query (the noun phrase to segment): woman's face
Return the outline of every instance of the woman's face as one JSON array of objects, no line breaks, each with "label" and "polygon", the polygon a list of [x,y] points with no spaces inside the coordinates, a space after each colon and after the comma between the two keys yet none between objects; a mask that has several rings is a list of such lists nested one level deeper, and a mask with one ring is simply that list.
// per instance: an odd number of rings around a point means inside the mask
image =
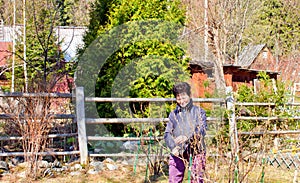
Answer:
[{"label": "woman's face", "polygon": [[184,107],[186,107],[190,100],[190,99],[189,95],[185,92],[183,93],[177,94],[176,97],[176,102],[177,102],[179,106]]}]

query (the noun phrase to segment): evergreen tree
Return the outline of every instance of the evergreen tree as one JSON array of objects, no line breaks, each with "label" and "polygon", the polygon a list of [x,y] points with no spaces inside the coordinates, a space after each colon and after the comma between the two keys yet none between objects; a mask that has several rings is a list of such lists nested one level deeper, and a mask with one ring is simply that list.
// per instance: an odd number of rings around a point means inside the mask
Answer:
[{"label": "evergreen tree", "polygon": [[72,8],[71,5],[75,3],[74,2],[73,0],[57,0],[57,5],[59,10],[61,26],[66,26],[71,24],[71,19],[72,21],[71,15],[72,17],[71,11],[72,13],[71,8]]},{"label": "evergreen tree", "polygon": [[84,48],[79,50],[79,54],[81,54],[101,33],[103,33],[108,24],[109,14],[109,12],[113,4],[118,2],[115,0],[96,0],[95,2],[91,4],[91,10],[89,15],[90,19],[87,32],[84,36],[83,38],[84,44]]},{"label": "evergreen tree", "polygon": [[[94,54],[101,54],[105,52],[101,47],[108,48],[114,45],[119,45],[115,52],[108,57],[103,63],[97,79],[96,86],[88,86],[92,88],[96,87],[95,94],[100,97],[112,97],[116,96],[129,97],[172,97],[172,93],[171,88],[176,81],[187,79],[189,75],[187,71],[188,65],[188,59],[183,59],[185,54],[184,48],[169,40],[176,40],[182,31],[178,27],[183,27],[184,21],[184,12],[180,7],[179,1],[139,0],[133,0],[131,1],[97,1],[94,5],[91,14],[91,21],[88,32],[84,39],[86,50],[99,35],[100,39],[96,41],[96,45],[101,45],[98,51],[91,52]],[[167,113],[159,114],[155,114],[151,112],[149,106],[155,106],[148,103],[134,103],[126,106],[126,104],[110,104],[104,103],[97,105],[100,117],[159,117],[166,117]],[[122,135],[124,132],[124,125],[112,126],[106,126],[116,135]],[[85,50],[81,50],[80,54],[84,56],[80,62],[86,61],[89,57],[94,60],[98,60],[97,57],[84,54]],[[87,78],[83,79],[78,77],[77,80],[82,80],[86,87]],[[93,68],[90,63],[86,62],[81,65],[89,65],[92,70]],[[170,111],[170,105],[166,110]],[[105,37],[108,33],[111,36]],[[170,21],[173,26],[169,26]]]},{"label": "evergreen tree", "polygon": [[300,34],[300,26],[299,3],[296,1],[272,0],[266,0],[268,1],[263,1],[262,5],[258,12],[254,18],[252,24],[247,31],[251,40],[255,43],[267,43],[268,47],[270,47],[275,55],[275,56],[279,56],[286,55],[292,52],[292,51],[299,50]]}]

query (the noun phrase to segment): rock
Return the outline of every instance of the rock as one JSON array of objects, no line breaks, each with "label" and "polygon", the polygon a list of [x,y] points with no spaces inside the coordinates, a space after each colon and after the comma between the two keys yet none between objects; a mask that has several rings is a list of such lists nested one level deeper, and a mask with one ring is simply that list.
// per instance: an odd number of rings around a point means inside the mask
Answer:
[{"label": "rock", "polygon": [[91,168],[92,166],[95,171],[99,171],[103,170],[104,166],[102,162],[91,162],[90,164]]},{"label": "rock", "polygon": [[120,163],[123,165],[129,165],[128,161],[124,160]]},{"label": "rock", "polygon": [[107,158],[102,162],[109,163],[114,163],[114,159],[113,161],[111,158]]},{"label": "rock", "polygon": [[50,166],[48,162],[44,160],[40,161],[38,161],[38,167],[41,168],[49,168]]},{"label": "rock", "polygon": [[82,166],[79,164],[74,164],[76,165],[72,166],[70,170],[72,171],[81,170],[82,170]]},{"label": "rock", "polygon": [[11,168],[13,168],[17,166],[15,165],[10,161],[8,161],[8,167]]},{"label": "rock", "polygon": [[89,174],[94,175],[99,173],[100,172],[95,170],[91,169],[89,170],[88,170],[87,174]]},{"label": "rock", "polygon": [[72,176],[80,175],[83,174],[79,171],[74,171],[76,172],[70,172],[71,177]]},{"label": "rock", "polygon": [[76,150],[75,149],[75,147],[74,146],[71,146],[67,149],[70,151]]},{"label": "rock", "polygon": [[26,171],[24,171],[19,173],[18,172],[17,177],[23,178],[26,178]]},{"label": "rock", "polygon": [[8,171],[4,171],[6,172],[1,173],[1,176],[8,176],[13,175]]},{"label": "rock", "polygon": [[8,164],[4,161],[0,161],[0,169],[7,171],[9,170]]},{"label": "rock", "polygon": [[132,151],[136,151],[138,149],[138,145],[139,141],[127,141],[124,143],[123,144],[121,148],[124,149]]},{"label": "rock", "polygon": [[63,167],[62,166],[61,163],[57,160],[55,160],[52,165],[52,167],[59,168]]},{"label": "rock", "polygon": [[52,172],[53,171],[57,173],[63,173],[61,172],[66,171],[66,169],[62,168],[52,168]]},{"label": "rock", "polygon": [[68,167],[67,166],[63,166],[60,168],[64,171],[67,171],[68,169]]},{"label": "rock", "polygon": [[134,165],[136,160],[134,159],[136,158],[131,158],[127,160],[127,163],[130,165]]},{"label": "rock", "polygon": [[110,163],[106,163],[107,168],[112,171],[113,170],[119,169],[118,168],[118,166]]},{"label": "rock", "polygon": [[52,169],[48,168],[44,171],[43,176],[46,177],[53,177],[54,175],[51,170]]},{"label": "rock", "polygon": [[100,148],[95,148],[94,153],[96,153],[96,154],[101,152],[103,150]]}]

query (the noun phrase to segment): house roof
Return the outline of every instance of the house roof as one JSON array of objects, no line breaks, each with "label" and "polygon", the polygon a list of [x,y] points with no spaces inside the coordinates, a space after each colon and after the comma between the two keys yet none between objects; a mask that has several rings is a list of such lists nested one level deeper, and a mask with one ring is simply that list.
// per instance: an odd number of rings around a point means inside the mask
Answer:
[{"label": "house roof", "polygon": [[242,52],[238,57],[237,61],[235,61],[234,65],[236,66],[240,66],[244,68],[245,67],[249,67],[257,57],[260,52],[265,48],[266,44],[258,44],[260,45],[255,45],[247,46],[244,48]]},{"label": "house roof", "polygon": [[[223,66],[227,66],[244,68],[248,68],[252,64],[259,54],[266,46],[266,44],[261,44],[257,45],[254,45],[246,46],[241,53],[238,58],[233,64],[230,64],[224,63]],[[200,56],[197,57],[199,58],[195,58],[195,56],[190,62],[190,64],[198,65],[202,67],[203,69],[208,68],[212,68],[214,65],[213,61],[209,60],[206,60]],[[212,58],[211,56],[208,58]]]},{"label": "house roof", "polygon": [[193,59],[188,63],[191,65],[198,65],[203,69],[207,69],[212,68],[214,67],[214,63],[210,61],[205,61],[204,59],[202,60]]},{"label": "house roof", "polygon": [[[0,41],[3,42],[12,42],[13,40],[13,27],[11,26],[6,26],[4,25],[0,27],[1,28],[0,33]],[[23,33],[22,32],[22,27],[24,26],[20,25],[16,25],[15,27],[15,31],[16,39],[22,39],[19,37],[21,37]]]}]

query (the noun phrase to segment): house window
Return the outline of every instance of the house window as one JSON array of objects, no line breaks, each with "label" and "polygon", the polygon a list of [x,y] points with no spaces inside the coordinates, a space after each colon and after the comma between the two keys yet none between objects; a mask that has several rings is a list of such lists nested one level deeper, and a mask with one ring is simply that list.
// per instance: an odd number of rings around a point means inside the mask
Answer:
[{"label": "house window", "polygon": [[268,52],[267,51],[263,51],[262,56],[263,59],[267,59],[268,57]]},{"label": "house window", "polygon": [[213,70],[211,69],[205,69],[204,72],[206,73],[208,78],[213,78],[214,77],[213,74]]}]

